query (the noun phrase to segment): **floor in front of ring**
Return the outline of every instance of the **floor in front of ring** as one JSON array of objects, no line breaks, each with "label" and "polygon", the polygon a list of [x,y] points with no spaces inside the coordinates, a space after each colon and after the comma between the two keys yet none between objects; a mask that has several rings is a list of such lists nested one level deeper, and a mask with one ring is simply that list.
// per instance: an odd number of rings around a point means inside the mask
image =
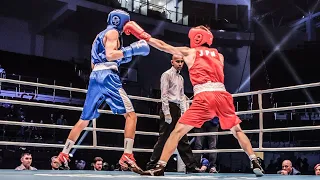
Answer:
[{"label": "floor in front of ring", "polygon": [[242,180],[251,179],[249,180],[258,179],[263,179],[274,180],[278,179],[287,180],[314,180],[319,179],[319,177],[302,175],[298,176],[292,176],[270,175],[266,175],[262,177],[257,177],[253,174],[247,174],[225,173],[211,174],[205,173],[195,174],[173,173],[165,173],[165,177],[156,177],[142,176],[135,174],[131,172],[113,171],[99,171],[101,172],[93,171],[77,171],[73,170],[67,171],[52,171],[48,170],[28,171],[1,170],[0,170],[0,180],[41,180],[45,179],[48,180],[52,179],[57,180],[93,180],[116,180],[114,179],[121,180],[129,179],[136,180],[146,180],[150,179],[156,180],[161,179],[192,180],[197,179],[206,180],[204,179],[213,180],[222,180],[226,179],[231,180]]}]

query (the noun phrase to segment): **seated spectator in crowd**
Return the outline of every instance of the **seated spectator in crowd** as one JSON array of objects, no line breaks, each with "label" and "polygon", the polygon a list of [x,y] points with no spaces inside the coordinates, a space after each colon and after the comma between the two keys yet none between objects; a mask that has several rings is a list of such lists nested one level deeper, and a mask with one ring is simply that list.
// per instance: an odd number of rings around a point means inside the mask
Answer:
[{"label": "seated spectator in crowd", "polygon": [[103,167],[103,159],[100,157],[95,157],[92,165],[93,165],[94,170],[97,171],[101,171]]},{"label": "seated spectator in crowd", "polygon": [[284,160],[282,163],[282,170],[278,171],[277,174],[288,175],[299,175],[301,174],[300,171],[299,171],[293,167],[292,166],[292,162],[289,160]]},{"label": "seated spectator in crowd", "polygon": [[54,170],[68,170],[71,169],[67,166],[60,166],[60,162],[57,158],[57,156],[53,156],[51,159],[51,169]]},{"label": "seated spectator in crowd", "polygon": [[58,159],[57,160],[57,156],[53,156],[51,159],[51,166],[52,170],[59,170],[60,163]]},{"label": "seated spectator in crowd", "polygon": [[37,170],[36,168],[31,166],[32,162],[32,155],[29,153],[23,153],[21,156],[21,165],[15,168],[15,170]]},{"label": "seated spectator in crowd", "polygon": [[3,69],[0,63],[0,78],[6,78],[6,73],[4,69],[4,67]]},{"label": "seated spectator in crowd", "polygon": [[86,162],[83,160],[76,160],[75,163],[77,169],[80,170],[84,170],[86,165]]},{"label": "seated spectator in crowd", "polygon": [[104,162],[102,168],[102,170],[106,171],[110,171],[114,170],[114,166],[112,164],[111,166],[106,162]]},{"label": "seated spectator in crowd", "polygon": [[60,118],[57,119],[56,124],[59,125],[68,125],[68,123],[66,119],[65,120],[63,113],[62,115],[61,113]]},{"label": "seated spectator in crowd", "polygon": [[315,175],[320,176],[320,163],[318,164],[314,167]]}]

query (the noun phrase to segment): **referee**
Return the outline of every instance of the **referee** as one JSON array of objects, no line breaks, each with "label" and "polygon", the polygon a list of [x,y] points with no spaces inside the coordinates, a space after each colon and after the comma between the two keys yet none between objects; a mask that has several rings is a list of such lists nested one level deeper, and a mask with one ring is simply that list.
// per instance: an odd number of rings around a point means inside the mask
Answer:
[{"label": "referee", "polygon": [[[163,73],[161,77],[161,95],[162,107],[160,111],[159,132],[159,137],[157,142],[154,147],[154,150],[151,156],[150,160],[147,164],[146,169],[148,170],[154,168],[160,158],[162,151],[167,140],[174,128],[181,115],[186,111],[186,99],[184,93],[184,80],[180,73],[184,63],[183,59],[174,55],[173,54],[171,62],[172,67],[168,70]],[[177,148],[180,156],[186,166],[186,173],[196,173],[201,171],[197,168],[197,164],[194,158],[191,148],[189,144],[188,138],[185,134],[180,141]]]}]

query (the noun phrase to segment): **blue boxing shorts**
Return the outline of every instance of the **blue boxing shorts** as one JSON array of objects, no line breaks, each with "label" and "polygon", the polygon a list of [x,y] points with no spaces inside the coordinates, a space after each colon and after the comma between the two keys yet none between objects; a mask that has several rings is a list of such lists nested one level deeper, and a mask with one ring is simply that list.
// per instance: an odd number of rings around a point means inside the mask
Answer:
[{"label": "blue boxing shorts", "polygon": [[133,106],[125,91],[122,87],[121,81],[117,71],[110,69],[105,69],[101,70],[92,70],[90,77],[89,85],[82,113],[80,119],[85,120],[91,120],[99,117],[100,115],[98,109],[104,101],[109,105],[111,109],[114,114],[124,114],[129,112],[133,112],[134,110]]}]

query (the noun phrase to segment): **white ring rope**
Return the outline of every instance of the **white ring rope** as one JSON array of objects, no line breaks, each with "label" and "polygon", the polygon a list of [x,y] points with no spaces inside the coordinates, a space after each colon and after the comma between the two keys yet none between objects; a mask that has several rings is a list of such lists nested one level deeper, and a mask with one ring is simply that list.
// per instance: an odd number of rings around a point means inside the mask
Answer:
[{"label": "white ring rope", "polygon": [[[50,104],[34,102],[21,101],[13,100],[4,99],[0,99],[0,102],[5,103],[15,104],[22,105],[34,106],[41,107],[51,108],[62,109],[69,110],[82,111],[83,109],[82,107],[78,107],[62,105]],[[140,117],[152,118],[156,119],[160,119],[160,116],[156,115],[152,115],[136,113],[137,116]],[[108,110],[103,110],[99,109],[98,111],[99,113],[108,114],[113,114],[112,111]]]},{"label": "white ring rope", "polygon": [[[87,93],[87,90],[85,89],[76,88],[68,87],[53,85],[38,83],[23,81],[8,79],[0,78],[0,82],[4,82],[8,83],[17,84],[33,86],[48,88],[62,90],[77,92],[83,93]],[[130,95],[127,96],[131,99],[137,100],[141,100],[153,102],[161,102],[161,100],[160,99],[156,99],[152,98],[142,97]]]},{"label": "white ring rope", "polygon": [[269,89],[265,90],[261,90],[248,92],[242,93],[233,94],[232,96],[235,97],[246,96],[259,94],[263,94],[277,92],[285,91],[290,90],[303,89],[312,87],[316,87],[320,86],[320,82],[316,82],[318,83],[312,83],[299,85],[291,86],[276,88]]},{"label": "white ring rope", "polygon": [[[60,125],[46,124],[36,123],[22,122],[12,121],[0,120],[0,124],[6,125],[25,126],[40,127],[56,129],[71,129],[74,127],[72,126]],[[279,128],[275,128],[263,129],[262,132],[274,132],[295,131],[301,131],[318,130],[320,129],[320,125],[316,125],[318,126],[309,126],[297,127]],[[220,135],[232,135],[231,131],[225,131],[221,132],[215,132],[195,133],[188,133],[187,135],[191,137],[201,136]],[[118,133],[123,134],[125,130],[116,129],[96,128],[95,129],[97,132],[114,133]],[[137,135],[142,135],[157,136],[160,134],[156,132],[136,131],[136,132]],[[249,134],[254,133],[258,133],[261,131],[258,129],[254,129],[250,130],[243,130],[244,133]],[[91,131],[95,130],[91,127],[86,127],[84,130]]]},{"label": "white ring rope", "polygon": [[[25,126],[38,127],[50,128],[55,129],[71,129],[74,127],[72,126],[60,125],[48,124],[34,123],[24,122],[10,121],[0,120],[0,124],[7,125]],[[96,128],[95,129],[96,131],[100,132],[113,133],[118,133],[123,134],[124,132],[124,130],[114,129]],[[155,132],[154,132],[136,131],[136,134],[143,135],[148,135],[157,136],[160,134]],[[87,127],[83,130],[92,131],[94,130],[94,128],[92,127]]]}]

